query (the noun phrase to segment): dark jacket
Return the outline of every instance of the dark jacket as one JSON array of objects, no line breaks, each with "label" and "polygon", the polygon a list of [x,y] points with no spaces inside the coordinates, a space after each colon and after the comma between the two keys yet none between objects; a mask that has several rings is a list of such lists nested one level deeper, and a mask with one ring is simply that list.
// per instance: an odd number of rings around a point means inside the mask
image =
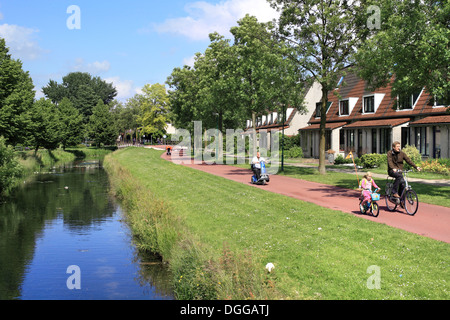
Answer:
[{"label": "dark jacket", "polygon": [[392,171],[394,169],[403,170],[403,161],[406,161],[408,164],[417,169],[417,167],[411,160],[404,152],[400,150],[398,153],[391,149],[391,150],[388,151],[387,156],[388,168],[388,172]]}]

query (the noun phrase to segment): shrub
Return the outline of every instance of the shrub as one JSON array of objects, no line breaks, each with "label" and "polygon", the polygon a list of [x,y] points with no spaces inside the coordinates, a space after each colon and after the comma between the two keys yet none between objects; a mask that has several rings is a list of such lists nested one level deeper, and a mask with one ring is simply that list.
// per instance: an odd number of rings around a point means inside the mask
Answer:
[{"label": "shrub", "polygon": [[286,156],[289,158],[303,158],[303,151],[301,147],[292,147],[287,151]]},{"label": "shrub", "polygon": [[342,155],[338,155],[335,159],[334,163],[335,165],[346,164],[353,163],[353,160],[351,158],[347,159],[345,159]]},{"label": "shrub", "polygon": [[[406,153],[406,154],[412,161],[414,163],[417,165],[422,161],[422,157],[418,149],[414,146],[411,146],[407,145],[401,150]],[[405,161],[404,165],[404,169],[407,170],[409,170],[413,168],[408,164]]]},{"label": "shrub", "polygon": [[450,174],[450,167],[443,164],[438,160],[434,159],[430,159],[426,161],[423,161],[420,165],[423,171],[428,172],[438,173],[447,175]]},{"label": "shrub", "polygon": [[387,159],[387,158],[386,154],[378,154],[375,153],[371,154],[365,154],[361,156],[360,161],[362,167],[365,168],[372,168],[379,167],[385,163],[386,163]]}]

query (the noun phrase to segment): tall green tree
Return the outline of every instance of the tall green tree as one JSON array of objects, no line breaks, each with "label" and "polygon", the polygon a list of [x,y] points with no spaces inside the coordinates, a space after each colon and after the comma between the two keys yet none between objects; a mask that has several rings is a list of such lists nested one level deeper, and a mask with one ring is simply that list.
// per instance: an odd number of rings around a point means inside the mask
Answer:
[{"label": "tall green tree", "polygon": [[137,121],[140,125],[140,134],[152,135],[164,132],[167,125],[170,108],[169,98],[164,85],[157,83],[152,85],[146,84],[142,89],[143,93],[139,95],[138,99],[141,110],[140,114],[137,119]]},{"label": "tall green tree", "polygon": [[89,136],[95,143],[98,148],[102,145],[113,145],[115,142],[119,134],[115,125],[113,116],[109,109],[109,106],[104,104],[102,100],[98,100],[97,105],[93,109],[89,121],[87,125],[87,131]]},{"label": "tall green tree", "polygon": [[0,135],[4,136],[7,143],[13,145],[24,142],[26,130],[24,130],[29,124],[26,115],[26,111],[32,107],[35,95],[34,86],[30,75],[22,69],[22,63],[18,60],[12,59],[4,39],[0,38]]},{"label": "tall green tree", "polygon": [[235,64],[237,57],[235,53],[234,47],[230,45],[230,40],[225,38],[216,32],[209,34],[210,44],[202,55],[198,55],[195,60],[194,68],[199,80],[198,85],[198,93],[197,97],[199,109],[204,128],[214,128],[217,126],[219,131],[223,132],[224,126],[227,128],[238,128],[243,121],[243,113],[238,103],[236,92],[238,88],[239,79],[235,77]]},{"label": "tall green tree", "polygon": [[320,110],[319,169],[320,174],[325,174],[325,131],[327,108],[328,92],[335,88],[338,82],[338,78],[342,75],[345,69],[353,60],[355,54],[369,34],[365,1],[329,0],[325,1],[319,0],[270,0],[273,7],[280,11],[280,17],[278,21],[278,36],[289,44],[293,50],[292,57],[300,69],[309,74],[312,81],[316,81],[322,86],[322,101]]},{"label": "tall green tree", "polygon": [[49,150],[53,150],[59,147],[61,140],[61,134],[62,124],[60,121],[60,116],[59,111],[55,105],[50,100],[43,98],[41,98],[34,103],[28,114],[31,122],[29,126],[29,139],[28,143],[34,147],[36,153],[41,146]]},{"label": "tall green tree", "polygon": [[234,46],[236,53],[236,59],[233,64],[235,77],[239,80],[238,90],[236,93],[237,99],[244,110],[247,117],[251,117],[254,128],[256,128],[256,117],[266,112],[272,108],[271,104],[274,100],[274,87],[272,83],[275,79],[275,72],[274,66],[277,53],[273,51],[270,42],[271,34],[268,30],[270,24],[259,23],[255,17],[247,15],[239,21],[237,27],[232,27],[230,30],[234,37]]},{"label": "tall green tree", "polygon": [[[200,106],[198,97],[200,88],[199,83],[200,79],[198,73],[196,73],[195,69],[185,65],[183,68],[174,68],[170,76],[168,77],[166,82],[170,88],[168,95],[172,113],[171,116],[174,126],[178,128],[188,129],[193,133],[193,120],[202,120],[201,113],[202,111]],[[196,55],[196,60],[202,55],[198,52]]]},{"label": "tall green tree", "polygon": [[135,103],[136,100],[133,98],[128,99],[126,103],[121,102],[115,99],[110,105],[111,109],[110,110],[114,118],[118,132],[124,134],[127,130],[132,129],[138,128],[139,126],[137,119],[140,114],[141,109],[138,103]]},{"label": "tall green tree", "polygon": [[392,87],[392,93],[393,97],[413,94],[416,89],[426,87],[428,91],[440,101],[450,105],[450,1],[446,0],[442,1],[428,0],[415,1],[407,0],[376,0],[371,2],[379,11],[379,28],[373,30],[373,34],[355,56],[360,76],[365,79],[372,88],[385,86],[393,80]]},{"label": "tall green tree", "polygon": [[78,111],[72,104],[68,98],[63,98],[59,104],[58,107],[60,119],[60,141],[62,145],[64,150],[70,146],[74,146],[82,142],[84,137],[85,129],[83,118]]},{"label": "tall green tree", "polygon": [[111,83],[107,83],[99,77],[92,77],[89,73],[77,72],[72,72],[65,76],[60,84],[53,80],[50,80],[48,85],[42,88],[42,90],[48,99],[57,104],[61,102],[64,97],[68,98],[75,108],[77,108],[82,115],[85,123],[89,122],[89,118],[92,114],[94,106],[96,105],[99,99],[105,104],[112,102],[117,94],[117,90]]},{"label": "tall green tree", "polygon": [[[304,78],[302,69],[290,59],[294,53],[291,47],[287,45],[285,41],[276,36],[273,23],[259,23],[256,17],[247,15],[242,19],[238,21],[238,26],[230,29],[234,37],[234,47],[236,55],[233,66],[233,75],[237,84],[236,96],[238,102],[244,110],[245,118],[252,117],[253,129],[256,130],[256,117],[276,110],[284,114],[284,110],[289,106],[295,106],[300,112],[304,112],[303,97]],[[256,151],[256,144],[254,144],[254,154]]]}]

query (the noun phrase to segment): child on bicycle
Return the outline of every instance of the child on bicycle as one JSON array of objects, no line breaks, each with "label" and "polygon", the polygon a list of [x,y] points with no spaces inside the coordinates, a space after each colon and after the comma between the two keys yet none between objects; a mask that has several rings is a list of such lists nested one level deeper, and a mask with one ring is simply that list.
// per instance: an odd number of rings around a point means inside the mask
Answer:
[{"label": "child on bicycle", "polygon": [[364,206],[371,201],[372,186],[375,187],[375,190],[379,188],[375,182],[372,178],[372,174],[371,172],[367,172],[364,176],[364,177],[361,181],[359,188],[363,190],[361,196],[363,199],[362,205]]}]

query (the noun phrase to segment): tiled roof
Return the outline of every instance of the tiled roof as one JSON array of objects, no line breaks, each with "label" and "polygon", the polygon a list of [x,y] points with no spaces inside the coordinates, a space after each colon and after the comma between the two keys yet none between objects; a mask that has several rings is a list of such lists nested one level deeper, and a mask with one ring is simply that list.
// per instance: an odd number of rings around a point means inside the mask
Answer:
[{"label": "tiled roof", "polygon": [[436,124],[449,124],[450,122],[450,115],[442,115],[438,116],[429,116],[411,123],[409,124],[412,126],[417,125]]},{"label": "tiled roof", "polygon": [[[326,128],[324,129],[330,129],[332,130],[347,125],[347,122],[336,122],[332,123],[326,123]],[[299,129],[300,130],[316,130],[320,129],[320,123],[318,124],[313,124],[309,126]]]},{"label": "tiled roof", "polygon": [[358,121],[350,124],[345,127],[347,128],[351,128],[372,127],[393,127],[406,123],[410,121],[410,118],[399,118],[397,119],[382,119],[376,120]]},{"label": "tiled roof", "polygon": [[[383,88],[379,88],[373,91],[368,90],[365,81],[348,71],[347,75],[344,78],[345,85],[329,92],[328,97],[328,101],[332,103],[327,113],[327,122],[334,122],[351,121],[400,118],[436,115],[444,114],[447,107],[435,107],[430,103],[431,95],[424,89],[416,102],[414,109],[409,110],[397,110],[397,98],[391,96],[392,85],[390,84]],[[363,104],[363,97],[374,94],[385,94],[375,113],[363,114],[362,110]],[[347,98],[359,98],[350,115],[346,116],[339,115],[339,101]],[[314,124],[320,122],[320,118],[315,118],[315,111],[310,119],[310,123]]]}]

